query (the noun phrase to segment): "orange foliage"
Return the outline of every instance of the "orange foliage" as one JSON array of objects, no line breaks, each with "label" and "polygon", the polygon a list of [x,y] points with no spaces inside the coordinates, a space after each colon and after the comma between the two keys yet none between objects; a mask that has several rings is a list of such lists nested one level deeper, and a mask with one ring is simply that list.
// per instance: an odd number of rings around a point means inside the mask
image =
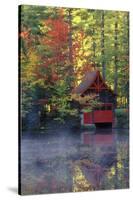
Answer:
[{"label": "orange foliage", "polygon": [[44,42],[44,43],[54,49],[58,49],[64,46],[64,43],[65,45],[67,41],[68,42],[69,26],[65,21],[64,23],[64,21],[61,17],[57,19],[51,19],[45,20],[44,25],[50,27],[50,31],[49,29],[47,33],[48,37]]},{"label": "orange foliage", "polygon": [[[38,77],[41,77],[41,74],[43,70],[46,75],[47,73],[47,78],[50,82],[54,82],[58,80],[59,78],[59,74],[56,72],[61,71],[57,69],[63,67],[64,67],[68,60],[68,39],[69,29],[69,25],[64,21],[62,16],[61,16],[57,19],[48,19],[43,22],[46,29],[47,26],[47,34],[43,37],[41,43],[43,44],[41,45],[47,46],[47,51],[52,53],[49,55],[42,54],[41,59],[41,63],[37,69],[37,73],[36,73]],[[45,68],[45,72],[44,70]]]},{"label": "orange foliage", "polygon": [[24,39],[28,39],[29,36],[29,32],[27,31],[23,31],[20,33],[20,37]]}]

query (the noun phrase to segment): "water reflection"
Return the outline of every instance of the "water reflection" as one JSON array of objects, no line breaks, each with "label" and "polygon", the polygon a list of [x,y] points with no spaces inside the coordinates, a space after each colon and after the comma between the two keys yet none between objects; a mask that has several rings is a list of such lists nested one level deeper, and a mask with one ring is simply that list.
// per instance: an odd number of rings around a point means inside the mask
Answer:
[{"label": "water reflection", "polygon": [[22,176],[22,194],[46,193],[69,192],[99,190],[126,188],[130,187],[129,186],[128,153],[128,130],[113,130],[108,129],[94,132],[89,132],[85,131],[77,134],[67,131],[56,134],[50,135],[44,135],[33,137],[25,137],[22,139],[22,143],[21,147],[22,151],[22,168],[21,172]]}]

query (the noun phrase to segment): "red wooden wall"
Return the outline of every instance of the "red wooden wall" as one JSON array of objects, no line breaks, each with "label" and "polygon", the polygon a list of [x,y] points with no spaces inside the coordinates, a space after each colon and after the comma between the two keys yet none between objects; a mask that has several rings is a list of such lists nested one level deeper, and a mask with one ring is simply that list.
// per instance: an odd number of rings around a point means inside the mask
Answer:
[{"label": "red wooden wall", "polygon": [[83,113],[83,120],[84,124],[88,124],[99,123],[113,123],[113,111],[111,110],[96,110],[95,112],[94,110],[92,114],[92,112],[90,113]]}]

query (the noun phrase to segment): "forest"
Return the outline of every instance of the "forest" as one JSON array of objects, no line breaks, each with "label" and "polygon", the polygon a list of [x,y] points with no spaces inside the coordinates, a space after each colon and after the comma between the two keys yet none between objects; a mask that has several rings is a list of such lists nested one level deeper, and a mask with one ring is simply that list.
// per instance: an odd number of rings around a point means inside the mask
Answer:
[{"label": "forest", "polygon": [[56,119],[61,119],[69,115],[73,116],[77,114],[77,110],[71,105],[72,96],[71,92],[82,80],[86,72],[98,69],[101,73],[104,80],[109,85],[116,95],[117,101],[117,108],[128,108],[129,102],[129,13],[124,11],[111,11],[76,8],[60,8],[52,7],[34,6],[22,5],[19,10],[19,47],[20,81],[22,94],[21,101],[21,109],[23,118],[33,110],[34,105],[44,105],[39,109],[44,115],[47,113],[51,114],[51,110],[56,109],[57,114]]},{"label": "forest", "polygon": [[[19,114],[19,126],[20,130],[19,139],[19,193],[24,195],[35,194],[41,194],[90,191],[103,190],[122,189],[129,188],[129,91],[129,12],[122,11],[100,10],[77,8],[69,8],[23,5],[19,7],[19,87],[20,91],[19,100],[20,107]],[[78,88],[82,89],[82,93],[75,92]],[[83,78],[88,74],[90,74],[88,79]]]}]

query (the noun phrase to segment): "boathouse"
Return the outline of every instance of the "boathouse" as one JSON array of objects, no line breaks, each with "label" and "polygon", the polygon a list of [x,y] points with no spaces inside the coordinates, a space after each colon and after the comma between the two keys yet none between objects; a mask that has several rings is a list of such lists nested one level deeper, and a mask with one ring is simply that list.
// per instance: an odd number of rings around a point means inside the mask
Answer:
[{"label": "boathouse", "polygon": [[[100,104],[100,105],[91,112],[85,112],[81,113],[82,124],[86,125],[89,124],[95,124],[96,126],[107,125],[112,125],[114,121],[114,108],[116,96],[112,90],[106,83],[103,79],[101,75],[99,70],[94,70],[96,71],[91,71],[86,73],[84,78],[80,84],[75,88],[73,92],[76,94],[80,95],[82,97],[89,95],[96,94],[96,96],[98,96]],[[86,101],[86,104],[83,106],[85,107],[89,106]]]}]

